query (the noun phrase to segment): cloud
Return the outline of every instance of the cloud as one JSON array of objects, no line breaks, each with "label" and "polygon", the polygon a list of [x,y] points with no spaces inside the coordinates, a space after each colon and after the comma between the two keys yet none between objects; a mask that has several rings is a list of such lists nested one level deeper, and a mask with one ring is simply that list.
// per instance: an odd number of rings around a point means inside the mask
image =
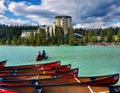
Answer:
[{"label": "cloud", "polygon": [[[11,19],[6,17],[2,15],[0,15],[0,24],[12,25],[28,25],[30,22],[27,20],[15,19]],[[12,23],[13,24],[11,24],[11,23]]]},{"label": "cloud", "polygon": [[106,28],[110,26],[112,26],[103,22],[96,22],[94,23],[90,23],[92,24],[87,23],[79,24],[75,25],[74,28],[98,28],[103,27],[101,28]]},{"label": "cloud", "polygon": [[11,2],[8,7],[9,11],[11,11],[11,12],[15,14],[13,15],[20,16],[26,16],[26,17],[38,22],[38,23],[42,24],[46,24],[50,23],[51,25],[51,18],[54,18],[56,15],[57,14],[53,12],[48,10],[43,7],[41,6],[43,5],[28,5],[27,2]]},{"label": "cloud", "polygon": [[[37,4],[37,5],[23,1],[19,2],[13,2],[15,1],[10,2],[8,6],[8,10],[16,16],[19,17],[23,16],[30,19],[31,20],[35,22],[35,21],[40,24],[53,24],[54,18],[55,16],[60,15],[68,15],[72,16],[72,20],[74,27],[101,27],[110,26],[112,22],[113,23],[115,24],[120,22],[120,4],[119,0],[58,0],[41,0],[41,4]],[[6,8],[5,8],[1,10],[4,10],[4,12]],[[115,25],[118,26],[120,25]],[[3,3],[3,0],[2,1]]]},{"label": "cloud", "polygon": [[7,9],[5,5],[4,6],[5,0],[0,0],[0,14],[4,14],[4,13]]},{"label": "cloud", "polygon": [[120,27],[120,22],[113,24],[110,25],[113,27]]}]

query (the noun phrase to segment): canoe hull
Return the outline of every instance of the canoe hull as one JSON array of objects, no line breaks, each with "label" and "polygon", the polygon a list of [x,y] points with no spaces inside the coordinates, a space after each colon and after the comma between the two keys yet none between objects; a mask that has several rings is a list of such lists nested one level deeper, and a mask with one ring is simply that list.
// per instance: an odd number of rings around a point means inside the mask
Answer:
[{"label": "canoe hull", "polygon": [[61,61],[54,61],[56,62],[52,62],[41,64],[37,64],[27,65],[15,66],[9,66],[5,68],[19,68],[32,67],[37,67],[41,66],[39,67],[44,66],[49,66],[53,65],[51,66],[56,65],[60,65]]},{"label": "canoe hull", "polygon": [[36,69],[36,71],[28,72],[20,72],[22,73],[18,72],[14,72],[10,73],[8,72],[9,73],[5,72],[7,73],[3,72],[5,73],[0,73],[0,76],[4,76],[4,77],[9,76],[13,77],[11,76],[21,76],[26,75],[24,76],[30,75],[34,75],[32,76],[37,75],[63,75],[73,73],[78,73],[79,71],[79,69],[77,68],[74,69],[62,70],[56,70],[52,69],[48,70],[37,71]]},{"label": "canoe hull", "polygon": [[69,63],[68,65],[64,65],[58,66],[54,67],[56,66],[52,67],[45,67],[41,68],[43,69],[39,68],[35,70],[33,69],[34,70],[28,69],[23,70],[25,69],[20,70],[22,69],[17,69],[13,70],[15,69],[11,70],[0,71],[0,76],[4,76],[17,75],[30,75],[43,74],[54,74],[58,72],[59,71],[60,72],[64,72],[70,70],[71,70],[71,66]]},{"label": "canoe hull", "polygon": [[43,57],[36,57],[36,61],[40,61],[46,59]]},{"label": "canoe hull", "polygon": [[[69,84],[67,85],[72,84],[72,85],[75,84],[87,85],[96,86],[107,86],[112,85],[117,83],[119,79],[119,74],[115,74],[111,76],[107,75],[109,76],[102,76],[96,77],[96,80],[92,81],[89,79],[92,77],[78,77],[78,73],[77,72],[75,73],[74,71],[74,74],[68,75],[64,77],[57,78],[56,76],[53,76],[53,78],[47,79],[39,79],[34,82],[37,82],[37,84],[42,85],[46,85],[44,86],[49,85],[61,85],[65,84],[65,85]],[[3,84],[4,86],[4,83],[9,84],[13,84],[13,86],[18,85],[18,86],[21,85],[28,85],[32,84],[34,85],[35,83],[31,83],[35,80],[18,80],[20,81],[15,80],[15,81],[11,79],[5,80],[3,78],[3,83],[1,83],[1,85]]]},{"label": "canoe hull", "polygon": [[36,57],[36,61],[39,61],[44,60],[48,58],[48,56],[46,57]]},{"label": "canoe hull", "polygon": [[[120,93],[120,86],[85,86],[79,85],[75,84],[77,85],[73,85],[61,86],[43,86],[45,87],[40,86],[34,87],[36,86],[25,86],[11,87],[5,87],[7,90],[13,89],[12,90],[24,92],[33,93]],[[4,87],[2,87],[0,89],[4,89]]]},{"label": "canoe hull", "polygon": [[3,71],[1,72],[5,71],[18,70],[28,70],[26,69],[31,70],[31,69],[36,70],[36,69],[43,70],[44,68],[57,67],[55,66],[60,66],[60,61],[55,61],[57,62],[53,62],[42,64],[37,64],[29,65],[17,66],[5,67],[1,69],[3,70],[0,70],[0,72]]},{"label": "canoe hull", "polygon": [[[76,85],[78,86],[75,85],[73,86],[53,86],[45,87],[42,89],[41,87],[42,91],[41,93],[120,93],[120,87],[115,87],[117,86],[111,87],[105,86],[107,87],[103,86],[82,86]],[[39,88],[38,89],[39,91]]]}]

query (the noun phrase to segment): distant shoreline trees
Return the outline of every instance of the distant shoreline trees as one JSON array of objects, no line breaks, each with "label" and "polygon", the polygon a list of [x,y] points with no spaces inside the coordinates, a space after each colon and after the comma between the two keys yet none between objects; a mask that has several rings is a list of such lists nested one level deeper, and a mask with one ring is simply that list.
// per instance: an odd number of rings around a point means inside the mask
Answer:
[{"label": "distant shoreline trees", "polygon": [[81,44],[84,45],[93,45],[97,43],[102,43],[100,44],[105,43],[120,43],[120,28],[116,27],[117,28],[108,27],[110,28],[101,28],[87,29],[83,29],[81,28],[77,29],[79,28],[74,29],[74,32],[78,33],[84,36],[83,40],[82,38],[81,40]]},{"label": "distant shoreline trees", "polygon": [[[19,45],[36,46],[43,46],[60,45],[93,45],[97,43],[104,43],[102,42],[111,43],[120,43],[120,28],[116,27],[117,28],[108,27],[110,28],[101,28],[87,29],[77,28],[73,29],[73,27],[68,28],[67,31],[69,33],[65,34],[62,28],[63,27],[56,27],[55,32],[52,32],[52,35],[50,35],[50,32],[47,32],[43,29],[39,29],[39,32],[34,34],[33,35],[33,30],[37,30],[38,28],[38,26],[0,26],[0,45]],[[23,30],[31,30],[30,37],[28,38],[21,38],[21,32]],[[77,33],[83,36],[83,38],[78,38],[74,36],[74,33]]]}]

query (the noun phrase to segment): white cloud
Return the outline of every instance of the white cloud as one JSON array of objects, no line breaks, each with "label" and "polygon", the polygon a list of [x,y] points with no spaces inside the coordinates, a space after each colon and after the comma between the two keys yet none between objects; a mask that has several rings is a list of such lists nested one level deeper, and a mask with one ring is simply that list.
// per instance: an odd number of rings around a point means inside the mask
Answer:
[{"label": "white cloud", "polygon": [[[119,18],[120,20],[120,4],[119,0],[84,0],[49,0],[41,0],[41,4],[39,5],[33,5],[28,3],[24,1],[25,2],[10,2],[8,6],[8,10],[14,14],[14,15],[19,17],[22,16],[23,16],[30,19],[30,20],[38,22],[40,24],[53,24],[54,18],[55,16],[60,15],[68,15],[72,16],[72,19],[74,26],[79,27],[106,27],[112,25],[109,23],[113,22],[120,21]],[[3,8],[1,13],[3,13],[4,12],[6,8]],[[4,0],[2,0],[3,3]],[[117,26],[119,26],[118,24]]]},{"label": "white cloud", "polygon": [[5,0],[0,0],[0,14],[4,14],[4,13],[7,9],[5,5],[4,6]]},{"label": "white cloud", "polygon": [[30,22],[27,20],[15,19],[11,19],[6,17],[2,15],[0,15],[0,20],[1,18],[0,23],[0,24],[13,25],[28,25]]},{"label": "white cloud", "polygon": [[98,28],[103,27],[101,28],[106,28],[110,26],[109,24],[105,24],[104,22],[96,22],[92,23],[84,23],[75,25],[74,28]]},{"label": "white cloud", "polygon": [[11,2],[9,5],[8,10],[9,8],[9,12],[10,11],[16,15],[19,16],[26,16],[28,18],[33,19],[31,20],[36,21],[40,24],[52,24],[50,23],[54,20],[50,21],[52,20],[50,19],[52,15],[52,18],[54,14],[54,16],[56,15],[52,12],[51,12],[43,7],[42,8],[42,4],[41,6],[39,5],[29,5],[25,2],[21,2],[17,3],[15,2]]},{"label": "white cloud", "polygon": [[120,27],[120,22],[116,23],[111,25],[113,27]]},{"label": "white cloud", "polygon": [[90,23],[86,24],[88,23],[81,24],[77,24],[72,27],[76,28],[101,28],[99,27],[103,28],[114,27],[120,27],[120,22],[112,24],[108,23],[109,24],[102,22],[97,22],[93,23],[89,24]]}]

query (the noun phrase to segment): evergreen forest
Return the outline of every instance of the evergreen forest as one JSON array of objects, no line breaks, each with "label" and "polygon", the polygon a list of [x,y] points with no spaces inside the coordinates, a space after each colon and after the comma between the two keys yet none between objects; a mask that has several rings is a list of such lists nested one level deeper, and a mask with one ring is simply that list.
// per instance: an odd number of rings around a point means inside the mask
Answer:
[{"label": "evergreen forest", "polygon": [[[38,26],[9,26],[3,25],[1,26],[0,27],[0,45],[19,45],[36,46],[43,46],[60,45],[93,45],[99,43],[101,44],[106,43],[120,44],[120,28],[116,27],[116,28],[111,27],[107,28],[96,28],[92,29],[74,28],[73,30],[73,27],[68,28],[66,32],[68,33],[66,35],[61,27],[55,27],[55,32],[51,32],[51,35],[49,31],[46,32],[45,29],[37,29],[40,27]],[[28,38],[21,38],[22,30],[30,30],[30,37]],[[76,36],[74,33],[80,34],[83,37]],[[34,30],[38,30],[39,31],[35,33],[34,33]]]}]

